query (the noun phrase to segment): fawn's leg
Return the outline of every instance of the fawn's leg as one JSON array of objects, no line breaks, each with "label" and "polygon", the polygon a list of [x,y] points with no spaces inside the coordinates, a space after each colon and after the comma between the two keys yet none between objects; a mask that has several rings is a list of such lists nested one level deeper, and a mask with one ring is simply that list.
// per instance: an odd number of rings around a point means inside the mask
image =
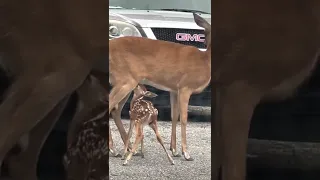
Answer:
[{"label": "fawn's leg", "polygon": [[135,152],[139,144],[143,137],[142,130],[142,126],[141,122],[137,122],[136,124],[135,122],[136,132],[136,137],[135,142],[134,142],[132,151],[130,152],[126,158],[124,163],[123,164],[123,165],[127,165],[128,162],[131,158],[133,154],[133,152]]},{"label": "fawn's leg", "polygon": [[[144,158],[144,136],[142,136],[141,143],[141,157]],[[141,129],[142,133],[143,134],[144,134],[143,130],[143,126]]]},{"label": "fawn's leg", "polygon": [[90,166],[89,162],[86,162],[79,158],[81,157],[77,155],[70,157],[69,156],[70,162],[66,170],[66,175],[65,179],[68,180],[89,180],[85,178],[89,175],[88,170]]},{"label": "fawn's leg", "polygon": [[132,135],[132,131],[135,124],[134,125],[134,120],[130,120],[130,124],[127,136],[126,137],[125,143],[123,157],[122,155],[122,159],[123,161],[126,157],[126,155],[128,151],[128,147],[130,140],[130,139]]},{"label": "fawn's leg", "polygon": [[170,99],[171,113],[172,125],[171,138],[170,149],[174,157],[181,157],[181,155],[177,152],[176,145],[176,126],[178,121],[179,115],[179,109],[178,98],[177,93],[171,92],[170,93]]},{"label": "fawn's leg", "polygon": [[157,121],[157,117],[155,116],[156,117],[151,117],[155,119],[151,125],[150,123],[150,126],[154,131],[156,135],[158,142],[160,143],[164,150],[171,164],[174,165],[174,161],[165,147],[164,144],[163,140],[160,135],[158,130]]}]

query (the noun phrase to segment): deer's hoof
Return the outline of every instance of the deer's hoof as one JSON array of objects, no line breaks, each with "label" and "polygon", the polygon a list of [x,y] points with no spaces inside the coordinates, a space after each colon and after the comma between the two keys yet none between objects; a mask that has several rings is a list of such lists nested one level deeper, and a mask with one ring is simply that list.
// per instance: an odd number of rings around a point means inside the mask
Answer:
[{"label": "deer's hoof", "polygon": [[118,154],[113,157],[123,157],[119,154]]},{"label": "deer's hoof", "polygon": [[172,160],[171,165],[175,165],[174,160],[173,162]]},{"label": "deer's hoof", "polygon": [[126,156],[124,153],[121,158],[121,160],[125,160]]},{"label": "deer's hoof", "polygon": [[181,155],[174,149],[172,149],[171,152],[172,152],[172,156],[175,157],[181,157]]},{"label": "deer's hoof", "polygon": [[181,157],[181,153],[180,155],[179,153],[175,151],[176,152],[172,151],[172,156],[175,157]]},{"label": "deer's hoof", "polygon": [[128,165],[128,162],[126,161],[121,165],[126,166]]},{"label": "deer's hoof", "polygon": [[133,156],[141,156],[142,154],[142,153],[135,151],[134,153],[133,151]]},{"label": "deer's hoof", "polygon": [[184,158],[188,161],[194,161],[194,159],[188,154],[190,153],[184,152],[183,151]]},{"label": "deer's hoof", "polygon": [[114,151],[116,150],[110,149],[109,152],[111,156],[115,157],[119,157],[119,154],[116,152]]}]

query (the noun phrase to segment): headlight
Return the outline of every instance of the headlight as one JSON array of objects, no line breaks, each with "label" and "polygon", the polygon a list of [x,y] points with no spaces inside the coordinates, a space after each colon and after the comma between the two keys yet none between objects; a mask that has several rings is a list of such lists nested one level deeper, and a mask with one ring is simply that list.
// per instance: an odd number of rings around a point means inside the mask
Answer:
[{"label": "headlight", "polygon": [[109,20],[109,39],[111,39],[126,36],[136,36],[141,37],[141,34],[138,29],[134,26],[128,23],[123,22],[121,21]]}]

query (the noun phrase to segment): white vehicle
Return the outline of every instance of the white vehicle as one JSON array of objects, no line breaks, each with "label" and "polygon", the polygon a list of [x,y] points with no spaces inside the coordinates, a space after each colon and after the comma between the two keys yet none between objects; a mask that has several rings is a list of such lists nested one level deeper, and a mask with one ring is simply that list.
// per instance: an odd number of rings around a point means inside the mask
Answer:
[{"label": "white vehicle", "polygon": [[201,50],[205,50],[204,37],[204,30],[195,24],[192,13],[195,12],[199,14],[209,22],[211,22],[211,0],[188,0],[180,1],[164,0],[160,1],[156,0],[109,0],[109,39],[125,36],[135,36],[146,37],[151,39],[155,39],[169,41],[197,47]]}]

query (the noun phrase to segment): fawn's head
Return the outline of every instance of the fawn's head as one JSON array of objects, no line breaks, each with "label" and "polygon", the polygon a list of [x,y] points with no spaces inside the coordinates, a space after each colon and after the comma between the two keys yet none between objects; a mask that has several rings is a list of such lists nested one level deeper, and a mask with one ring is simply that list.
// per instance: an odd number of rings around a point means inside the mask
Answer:
[{"label": "fawn's head", "polygon": [[148,89],[144,88],[146,87],[142,85],[138,85],[134,90],[134,98],[132,99],[135,99],[143,96],[146,97],[152,98],[157,97],[157,94],[156,94],[152,92],[146,90]]},{"label": "fawn's head", "polygon": [[194,13],[193,14],[195,23],[199,26],[203,28],[204,28],[205,38],[205,43],[209,49],[210,46],[211,48],[211,26],[205,19],[198,15]]}]

